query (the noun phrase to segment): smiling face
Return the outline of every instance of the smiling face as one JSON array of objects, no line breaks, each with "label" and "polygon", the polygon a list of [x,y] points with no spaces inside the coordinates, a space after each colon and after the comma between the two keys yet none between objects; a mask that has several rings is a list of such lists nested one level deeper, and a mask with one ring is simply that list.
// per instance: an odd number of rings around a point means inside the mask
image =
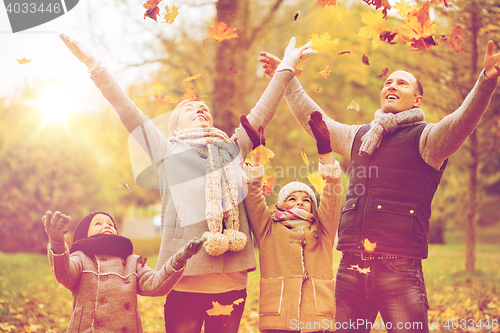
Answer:
[{"label": "smiling face", "polygon": [[104,234],[104,233],[117,235],[117,232],[113,222],[110,217],[104,214],[96,214],[92,219],[88,230],[88,234],[87,237],[89,237],[98,234]]},{"label": "smiling face", "polygon": [[189,101],[180,107],[179,112],[178,118],[176,122],[173,127],[174,133],[175,134],[180,130],[189,128],[206,127],[213,127],[213,120],[209,110],[207,106],[204,102],[200,101],[195,101],[191,100],[193,101]]},{"label": "smiling face", "polygon": [[418,107],[421,105],[423,99],[422,95],[418,93],[418,84],[416,78],[411,73],[401,70],[393,72],[385,82],[381,92],[381,106],[383,111],[387,113],[391,112],[394,113],[407,110]]},{"label": "smiling face", "polygon": [[312,201],[310,197],[306,192],[300,191],[296,191],[291,194],[286,198],[284,203],[284,207],[286,210],[291,209],[296,207],[299,208],[303,209],[309,213],[311,213],[312,209],[312,207],[311,209]]}]

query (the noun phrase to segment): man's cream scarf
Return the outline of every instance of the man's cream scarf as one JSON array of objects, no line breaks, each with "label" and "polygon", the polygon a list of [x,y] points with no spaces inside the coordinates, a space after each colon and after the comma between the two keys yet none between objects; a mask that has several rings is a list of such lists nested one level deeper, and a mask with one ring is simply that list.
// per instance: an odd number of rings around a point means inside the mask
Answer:
[{"label": "man's cream scarf", "polygon": [[234,251],[242,250],[246,243],[246,235],[239,231],[238,186],[235,171],[232,162],[239,152],[233,146],[224,132],[214,127],[203,127],[186,129],[179,131],[176,136],[198,151],[201,157],[208,159],[209,169],[207,168],[205,193],[206,197],[206,215],[208,230],[204,235],[207,239],[204,244],[205,249],[210,255],[217,256],[229,250]]},{"label": "man's cream scarf", "polygon": [[414,108],[409,110],[396,113],[386,113],[380,109],[376,111],[374,119],[370,125],[370,129],[365,133],[361,139],[362,143],[359,151],[359,155],[372,155],[376,148],[378,148],[382,141],[384,135],[393,132],[399,128],[402,128],[424,123],[425,115],[421,109],[417,108]]}]

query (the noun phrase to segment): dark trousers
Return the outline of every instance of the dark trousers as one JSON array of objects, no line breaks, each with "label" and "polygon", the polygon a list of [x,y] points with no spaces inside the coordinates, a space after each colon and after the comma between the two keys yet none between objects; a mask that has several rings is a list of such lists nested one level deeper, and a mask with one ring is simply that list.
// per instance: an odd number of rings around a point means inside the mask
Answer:
[{"label": "dark trousers", "polygon": [[336,327],[339,332],[368,332],[373,328],[378,328],[382,324],[374,322],[379,311],[384,322],[384,328],[389,332],[407,333],[414,332],[428,332],[428,302],[422,269],[421,260],[407,258],[362,260],[356,256],[347,253],[342,256],[337,275],[336,286]]},{"label": "dark trousers", "polygon": [[[204,333],[237,333],[244,308],[247,294],[245,289],[216,294],[195,293],[171,291],[167,297],[164,307],[166,333],[200,333],[203,324],[205,322]],[[217,302],[221,305],[232,305],[233,309],[230,315],[224,315],[210,316],[206,311],[215,307],[212,302]],[[232,303],[240,298],[244,300],[237,305]]]}]

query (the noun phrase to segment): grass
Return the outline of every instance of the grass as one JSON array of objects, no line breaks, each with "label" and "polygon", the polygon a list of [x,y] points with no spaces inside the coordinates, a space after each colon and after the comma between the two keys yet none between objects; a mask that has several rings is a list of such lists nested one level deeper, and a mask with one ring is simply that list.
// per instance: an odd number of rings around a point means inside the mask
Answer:
[{"label": "grass", "polygon": [[[430,322],[439,322],[439,329],[435,332],[500,332],[500,329],[493,329],[494,319],[500,327],[500,244],[478,244],[476,251],[476,271],[473,275],[465,273],[465,244],[447,244],[445,245],[431,245],[428,259],[424,261],[424,271],[430,306],[429,316]],[[56,282],[52,275],[46,255],[18,253],[13,254],[0,252],[0,332],[65,332],[71,315],[72,303],[71,293]],[[149,333],[164,332],[163,313],[164,298],[139,297],[139,301],[144,331]],[[257,333],[258,316],[259,272],[249,273],[248,298],[239,331]],[[482,326],[489,320],[490,328],[471,328],[471,323],[477,324],[480,318]],[[334,272],[337,269],[341,254],[334,250]],[[156,256],[149,256],[148,265],[155,268]],[[466,320],[465,329],[461,329],[461,319]],[[371,332],[386,332],[375,329]],[[445,327],[447,321],[449,328]]]}]

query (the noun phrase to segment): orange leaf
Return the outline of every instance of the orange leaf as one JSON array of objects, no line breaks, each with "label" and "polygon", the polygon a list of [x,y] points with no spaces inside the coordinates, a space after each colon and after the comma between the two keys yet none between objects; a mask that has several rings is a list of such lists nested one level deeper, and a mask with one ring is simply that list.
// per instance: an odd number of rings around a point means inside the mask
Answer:
[{"label": "orange leaf", "polygon": [[187,78],[182,81],[182,82],[186,82],[197,79],[198,78],[202,77],[206,74],[202,72],[197,74],[196,74]]},{"label": "orange leaf", "polygon": [[269,159],[274,157],[274,152],[266,147],[262,145],[260,145],[253,150],[252,151],[252,156],[254,161],[261,164],[262,165],[266,165],[269,160]]},{"label": "orange leaf", "polygon": [[330,68],[331,67],[327,65],[325,69],[324,70],[319,72],[318,74],[322,76],[323,76],[326,80],[331,71]]},{"label": "orange leaf", "polygon": [[269,178],[266,176],[263,177],[262,183],[262,187],[263,195],[268,195],[266,194],[272,193],[272,187],[275,183],[276,175],[273,175],[273,176]]},{"label": "orange leaf", "polygon": [[363,242],[364,248],[365,250],[370,252],[374,251],[376,247],[376,243],[371,243],[366,237]]},{"label": "orange leaf", "polygon": [[172,10],[170,11],[168,4],[166,7],[165,5],[166,14],[164,14],[164,16],[165,22],[162,23],[167,23],[172,24],[178,14],[178,10],[179,8],[174,5],[172,6]]},{"label": "orange leaf", "polygon": [[29,60],[25,58],[21,58],[23,59],[17,59],[19,65],[20,64],[25,64],[31,62],[32,59],[29,59]]},{"label": "orange leaf", "polygon": [[321,5],[322,6],[322,10],[325,6],[335,6],[337,4],[337,0],[318,0],[315,4]]},{"label": "orange leaf", "polygon": [[159,12],[160,10],[156,5],[154,8],[148,9],[144,15],[144,20],[147,16],[148,17],[152,19],[157,22],[157,16],[159,16]]},{"label": "orange leaf", "polygon": [[464,49],[462,46],[462,27],[458,25],[456,26],[455,26],[454,30],[447,45],[449,46],[451,50],[456,51],[454,52],[464,51]]},{"label": "orange leaf", "polygon": [[216,301],[212,301],[213,307],[205,312],[210,316],[229,315],[230,315],[233,310],[233,304],[226,305],[222,305]]},{"label": "orange leaf", "polygon": [[370,65],[369,60],[369,59],[364,53],[362,57],[362,62],[366,65]]},{"label": "orange leaf", "polygon": [[172,93],[169,93],[169,95],[163,98],[161,98],[157,95],[154,95],[155,100],[157,100],[158,104],[162,105],[171,104],[175,104],[180,102],[178,100],[174,100],[173,96],[172,98]]},{"label": "orange leaf", "polygon": [[235,28],[227,27],[227,24],[224,22],[217,22],[215,27],[207,27],[209,28],[210,38],[206,38],[203,42],[209,39],[213,39],[218,41],[220,42],[223,40],[235,38],[239,38],[239,36],[234,32],[239,28]]},{"label": "orange leaf", "polygon": [[187,85],[185,85],[186,89],[186,93],[183,95],[183,99],[197,99],[197,97],[194,91],[194,88],[190,87]]},{"label": "orange leaf", "polygon": [[152,9],[158,5],[161,0],[147,0],[147,1],[144,5],[143,3],[143,7],[147,9],[147,10]]}]

